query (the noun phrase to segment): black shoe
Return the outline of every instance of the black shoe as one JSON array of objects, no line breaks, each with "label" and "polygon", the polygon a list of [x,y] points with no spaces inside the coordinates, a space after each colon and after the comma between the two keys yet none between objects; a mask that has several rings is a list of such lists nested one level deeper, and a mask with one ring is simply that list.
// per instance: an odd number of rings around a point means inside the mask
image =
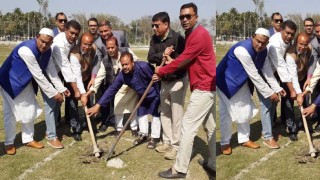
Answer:
[{"label": "black shoe", "polygon": [[155,148],[157,144],[160,140],[159,138],[151,138],[151,139],[148,143],[147,148],[150,149],[155,149]]},{"label": "black shoe", "polygon": [[138,145],[144,143],[146,140],[147,142],[148,137],[144,135],[142,135],[132,143],[134,144],[132,145]]},{"label": "black shoe", "polygon": [[320,132],[320,126],[319,122],[316,126],[314,131],[318,133]]},{"label": "black shoe", "polygon": [[172,170],[171,168],[165,171],[159,172],[158,175],[163,178],[170,179],[180,178],[184,178],[186,177],[186,173],[183,173],[177,172],[177,174],[172,174]]},{"label": "black shoe", "polygon": [[99,128],[100,133],[101,132],[105,132],[106,131],[108,127],[105,125],[101,125]]},{"label": "black shoe", "polygon": [[207,166],[207,164],[208,162],[202,159],[198,159],[198,162],[204,169],[211,177],[216,177],[216,171],[213,170]]},{"label": "black shoe", "polygon": [[290,133],[289,136],[290,140],[293,141],[297,141],[298,139],[296,134],[294,133]]},{"label": "black shoe", "polygon": [[114,133],[110,136],[118,137],[119,136],[121,131],[114,131]]},{"label": "black shoe", "polygon": [[136,130],[132,130],[131,132],[133,137],[138,137],[139,135],[138,131]]},{"label": "black shoe", "polygon": [[80,134],[78,133],[74,133],[73,136],[74,140],[79,141],[83,140],[82,139]]}]

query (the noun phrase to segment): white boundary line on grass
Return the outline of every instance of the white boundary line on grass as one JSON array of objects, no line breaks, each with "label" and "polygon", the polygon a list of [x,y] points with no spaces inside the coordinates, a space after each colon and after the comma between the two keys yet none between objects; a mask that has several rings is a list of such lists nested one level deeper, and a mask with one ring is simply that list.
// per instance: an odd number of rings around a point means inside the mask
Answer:
[{"label": "white boundary line on grass", "polygon": [[270,159],[273,155],[277,153],[281,150],[288,146],[291,142],[290,140],[283,146],[284,147],[278,150],[274,150],[267,154],[263,157],[249,165],[248,167],[240,171],[240,173],[239,173],[235,176],[234,177],[235,180],[238,180],[242,178],[240,177],[246,173],[250,172],[250,170],[251,170],[258,166],[262,163]]},{"label": "white boundary line on grass", "polygon": [[75,142],[76,141],[72,141],[68,146],[64,147],[64,149],[58,150],[55,152],[51,154],[47,157],[45,158],[41,161],[35,164],[35,165],[28,169],[22,174],[17,178],[20,180],[25,179],[28,174],[31,173],[32,173],[39,168],[43,166],[48,162],[49,162],[54,159],[53,158],[57,156],[61,153],[66,149],[73,145]]}]

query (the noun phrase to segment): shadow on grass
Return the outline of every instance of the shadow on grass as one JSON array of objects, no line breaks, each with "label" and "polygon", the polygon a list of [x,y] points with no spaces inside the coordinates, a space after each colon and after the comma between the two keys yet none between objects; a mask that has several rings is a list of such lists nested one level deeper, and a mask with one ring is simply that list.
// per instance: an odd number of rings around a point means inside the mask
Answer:
[{"label": "shadow on grass", "polygon": [[201,155],[203,159],[208,159],[209,153],[208,146],[206,142],[207,141],[205,141],[201,138],[199,136],[195,136],[194,141],[193,147],[193,151],[191,156],[191,160],[190,161],[196,157],[196,155],[200,154]]},{"label": "shadow on grass", "polygon": [[[45,139],[46,133],[46,127],[45,120],[43,120],[39,122],[34,124],[34,137],[33,137],[35,141],[41,141]],[[61,125],[56,129],[58,137],[60,140],[64,138],[62,137],[65,136],[71,137],[72,135],[72,133],[70,131],[70,126],[65,122],[61,122]],[[15,147],[17,150],[24,145],[22,142],[22,135],[21,130],[20,132],[16,134],[16,137],[14,143]],[[5,147],[4,142],[0,142],[0,157],[7,154],[5,152]],[[20,128],[17,127],[19,123],[19,121],[16,126],[17,129],[21,129],[21,125]]]},{"label": "shadow on grass", "polygon": [[[249,139],[254,142],[259,140],[260,138],[261,140],[262,130],[262,125],[260,120],[259,120],[252,123],[250,125],[250,135]],[[278,137],[282,136],[284,137],[288,137],[288,133],[286,131],[286,125],[281,123],[278,123],[278,121],[273,129],[272,127],[272,133],[276,141],[277,139],[278,141]],[[231,137],[230,144],[231,148],[233,149],[242,145],[238,143],[237,136],[237,131],[234,132]],[[216,143],[217,151],[216,156],[218,156],[222,154],[221,149],[220,151],[221,146],[220,145],[220,141],[217,141]]]}]

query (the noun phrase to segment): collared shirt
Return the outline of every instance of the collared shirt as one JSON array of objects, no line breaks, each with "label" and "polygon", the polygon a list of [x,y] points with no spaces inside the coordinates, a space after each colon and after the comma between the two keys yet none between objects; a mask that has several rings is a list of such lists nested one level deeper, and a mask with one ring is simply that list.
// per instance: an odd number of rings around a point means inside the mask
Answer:
[{"label": "collared shirt", "polygon": [[170,30],[169,28],[166,32],[164,37],[160,39],[162,40],[160,41],[162,41],[166,40],[170,31]]},{"label": "collared shirt", "polygon": [[51,60],[54,62],[59,73],[59,71],[61,71],[65,81],[68,82],[76,82],[76,78],[74,76],[71,68],[71,64],[68,58],[68,56],[72,47],[74,46],[74,44],[70,44],[67,40],[66,38],[66,34],[63,32],[59,34],[54,38],[52,46],[51,45],[52,51]]},{"label": "collared shirt", "polygon": [[274,72],[276,71],[277,72],[279,76],[281,81],[284,83],[288,82],[292,82],[292,79],[290,73],[289,73],[287,64],[284,58],[285,52],[288,47],[291,44],[286,44],[283,40],[280,32],[276,32],[269,40],[269,44],[267,46],[268,50],[268,54],[267,59],[269,59],[271,66]]},{"label": "collared shirt", "polygon": [[286,60],[288,67],[289,72],[292,77],[292,79],[293,87],[296,93],[298,94],[302,93],[299,83],[298,78],[297,66],[295,61],[293,57],[289,54],[286,54]]}]

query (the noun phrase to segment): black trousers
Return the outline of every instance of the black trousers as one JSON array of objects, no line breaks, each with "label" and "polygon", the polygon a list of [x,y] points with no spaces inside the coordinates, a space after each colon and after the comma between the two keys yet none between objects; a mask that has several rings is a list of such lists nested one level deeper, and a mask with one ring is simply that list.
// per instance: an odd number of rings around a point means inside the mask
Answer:
[{"label": "black trousers", "polygon": [[[83,130],[83,127],[86,127],[87,125],[85,116],[84,118],[80,118],[79,115],[78,105],[78,101],[74,96],[74,92],[70,84],[71,83],[66,83],[66,87],[70,90],[71,95],[70,97],[66,97],[66,103],[65,101],[66,106],[68,109],[68,113],[70,121],[70,125],[74,134],[75,133],[81,134]],[[93,130],[96,131],[96,125],[95,121],[91,121]],[[88,99],[87,108],[92,107],[91,101],[89,100]],[[84,82],[84,87],[87,87],[88,83],[89,83],[90,79]]]}]

